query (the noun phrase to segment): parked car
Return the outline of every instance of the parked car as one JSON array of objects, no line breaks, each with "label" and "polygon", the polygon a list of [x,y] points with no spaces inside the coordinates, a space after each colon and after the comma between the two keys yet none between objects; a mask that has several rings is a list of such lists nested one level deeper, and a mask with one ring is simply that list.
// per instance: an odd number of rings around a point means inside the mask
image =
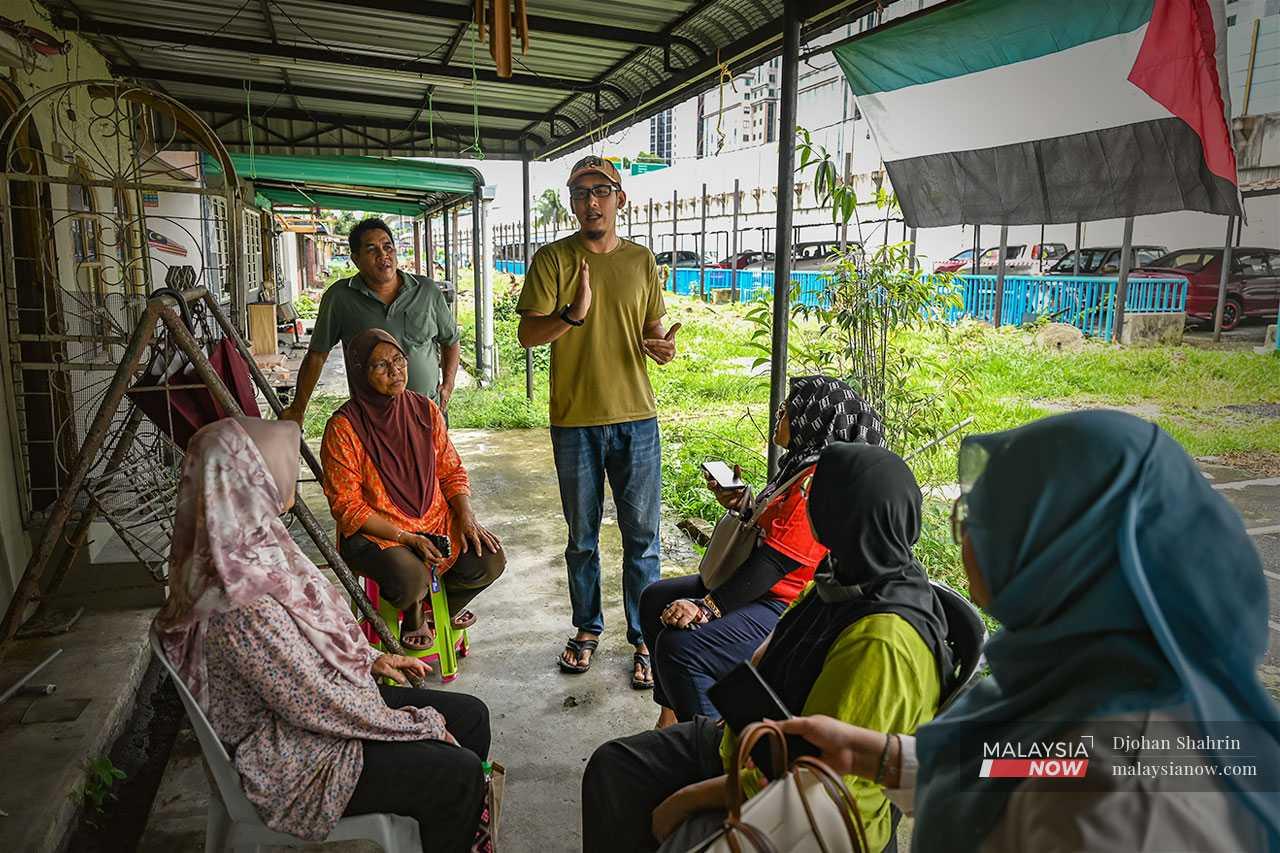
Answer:
[{"label": "parked car", "polygon": [[947,259],[939,262],[934,267],[934,273],[962,273],[972,266],[972,261],[974,254],[974,249],[967,249]]},{"label": "parked car", "polygon": [[[1086,247],[1080,249],[1080,275],[1119,275],[1121,246],[1105,246],[1103,247]],[[1155,245],[1133,245],[1132,250],[1132,268],[1145,267],[1168,253],[1167,247]],[[1045,275],[1074,275],[1076,251],[1073,250],[1060,258],[1046,271]]]},{"label": "parked car", "polygon": [[[1239,247],[1232,250],[1232,266],[1228,279],[1223,315],[1223,329],[1234,329],[1246,316],[1275,320],[1280,299],[1280,250],[1256,247]],[[1222,248],[1193,248],[1173,251],[1135,271],[1140,275],[1184,277],[1189,282],[1186,311],[1189,320],[1201,323],[1213,323],[1222,268]]]},{"label": "parked car", "polygon": [[[1042,271],[1047,263],[1062,257],[1067,251],[1066,243],[1044,243],[1042,244],[1019,244],[1006,246],[1005,270],[1007,275],[1024,275]],[[985,250],[979,257],[977,273],[985,275],[995,274],[998,268],[999,246]]]},{"label": "parked car", "polygon": [[755,250],[743,250],[738,253],[736,257],[732,256],[726,257],[715,264],[716,267],[727,269],[743,269],[749,265],[764,261],[772,262],[775,257],[774,253]]},{"label": "parked car", "polygon": [[[658,266],[696,267],[700,267],[700,258],[697,253],[689,251],[676,251],[675,256],[674,264],[672,258],[673,252],[668,251],[658,253],[654,256]],[[708,259],[707,266],[717,266]]]},{"label": "parked car", "polygon": [[[814,271],[829,267],[834,261],[839,249],[839,241],[808,241],[794,244],[792,252],[792,271]],[[771,254],[768,259],[748,264],[747,269],[773,269],[774,259]],[[856,245],[850,242],[850,246]]]}]

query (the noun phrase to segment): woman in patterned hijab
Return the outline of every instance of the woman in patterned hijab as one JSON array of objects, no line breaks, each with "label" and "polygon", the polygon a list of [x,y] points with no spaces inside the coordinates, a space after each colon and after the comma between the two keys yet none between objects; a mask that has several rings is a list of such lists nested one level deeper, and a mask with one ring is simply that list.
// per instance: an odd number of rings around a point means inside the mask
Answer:
[{"label": "woman in patterned hijab", "polygon": [[793,377],[788,398],[780,411],[773,442],[786,449],[777,473],[754,500],[746,488],[726,490],[708,478],[708,485],[724,508],[753,517],[762,534],[752,553],[731,578],[713,590],[707,589],[698,575],[663,580],[648,587],[641,597],[641,624],[654,659],[654,700],[660,707],[659,727],[699,715],[719,716],[705,695],[708,688],[738,663],[748,658],[775,626],[780,615],[806,585],[828,551],[814,537],[807,518],[809,484],[820,453],[834,441],[884,446],[883,420],[847,383],[826,376]]}]

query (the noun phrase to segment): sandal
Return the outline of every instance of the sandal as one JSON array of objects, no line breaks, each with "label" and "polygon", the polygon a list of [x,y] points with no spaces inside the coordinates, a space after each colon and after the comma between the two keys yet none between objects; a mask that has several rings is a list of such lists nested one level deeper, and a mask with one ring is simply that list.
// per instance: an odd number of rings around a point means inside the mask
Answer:
[{"label": "sandal", "polygon": [[[465,630],[472,626],[476,623],[477,619],[476,615],[468,609],[463,609],[452,617],[451,622],[453,629],[458,631]],[[428,612],[427,617],[427,622],[434,628],[434,616]]]},{"label": "sandal", "polygon": [[[653,689],[655,685],[652,675],[651,659],[649,654],[637,652],[633,655],[633,674],[631,683],[634,690],[644,690]],[[640,667],[646,678],[642,679],[638,678],[634,675],[634,667]]]},{"label": "sandal", "polygon": [[588,671],[594,658],[594,653],[599,644],[597,640],[579,640],[575,637],[569,639],[566,643],[565,650],[573,652],[575,658],[580,656],[584,651],[591,653],[587,663],[583,665],[567,662],[562,655],[557,659],[561,671],[572,674],[580,674]]},{"label": "sandal", "polygon": [[422,651],[429,650],[435,644],[435,634],[434,627],[429,622],[425,622],[416,628],[401,634],[400,643],[406,650],[415,651]]}]

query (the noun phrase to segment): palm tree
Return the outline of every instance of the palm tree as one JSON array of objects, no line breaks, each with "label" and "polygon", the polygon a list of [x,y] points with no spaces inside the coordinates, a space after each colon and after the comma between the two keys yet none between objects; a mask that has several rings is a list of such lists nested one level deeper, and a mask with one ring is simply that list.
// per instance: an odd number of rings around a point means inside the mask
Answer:
[{"label": "palm tree", "polygon": [[539,227],[558,222],[561,217],[568,215],[558,191],[553,188],[547,188],[536,200],[534,210],[535,215],[534,225]]}]

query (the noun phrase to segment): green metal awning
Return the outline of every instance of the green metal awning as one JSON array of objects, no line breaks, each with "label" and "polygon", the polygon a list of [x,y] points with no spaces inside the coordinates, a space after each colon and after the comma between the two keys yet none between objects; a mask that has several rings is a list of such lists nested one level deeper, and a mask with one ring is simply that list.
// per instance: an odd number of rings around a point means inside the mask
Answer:
[{"label": "green metal awning", "polygon": [[[274,205],[392,213],[412,216],[453,203],[470,199],[484,181],[480,172],[473,168],[412,159],[353,156],[305,156],[230,154],[239,178],[253,182],[257,193],[269,199]],[[218,164],[205,154],[204,165],[207,173],[218,174]]]},{"label": "green metal awning", "polygon": [[349,210],[376,213],[396,214],[413,217],[423,213],[423,207],[415,202],[375,196],[363,196],[316,192],[280,187],[259,187],[258,195],[270,202],[273,207],[299,208],[309,210],[315,208],[327,210]]}]

